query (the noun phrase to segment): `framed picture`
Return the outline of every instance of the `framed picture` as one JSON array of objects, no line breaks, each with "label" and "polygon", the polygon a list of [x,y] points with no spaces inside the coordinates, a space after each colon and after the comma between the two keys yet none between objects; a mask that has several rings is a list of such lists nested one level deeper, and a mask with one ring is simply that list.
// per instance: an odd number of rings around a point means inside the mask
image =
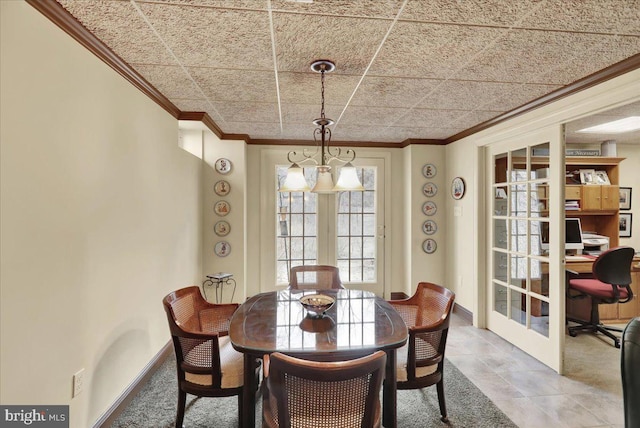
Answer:
[{"label": "framed picture", "polygon": [[608,175],[606,171],[602,170],[598,170],[596,171],[595,172],[595,178],[596,184],[603,185],[611,185]]},{"label": "framed picture", "polygon": [[231,190],[230,185],[226,180],[221,180],[217,182],[216,182],[214,186],[214,190],[217,195],[222,196],[226,196],[230,191]]},{"label": "framed picture", "polygon": [[453,179],[451,189],[451,194],[453,199],[458,200],[462,199],[465,193],[465,183],[463,178],[461,177],[457,177]]},{"label": "framed picture", "polygon": [[230,224],[226,221],[222,220],[215,223],[214,227],[214,231],[217,236],[225,236],[229,234],[230,230]]},{"label": "framed picture", "polygon": [[214,211],[217,215],[222,216],[227,216],[231,209],[229,203],[223,200],[220,201],[216,202],[214,206]]},{"label": "framed picture", "polygon": [[622,210],[630,210],[631,208],[631,204],[632,188],[630,187],[620,187],[619,190],[619,209]]},{"label": "framed picture", "polygon": [[423,194],[428,197],[432,197],[436,195],[438,190],[436,185],[432,182],[427,182],[423,187]]},{"label": "framed picture", "polygon": [[631,238],[632,222],[632,213],[619,213],[619,237]]},{"label": "framed picture", "polygon": [[436,233],[437,231],[437,224],[435,221],[431,220],[425,220],[422,226],[423,233],[427,235],[432,235]]},{"label": "framed picture", "polygon": [[581,184],[589,185],[593,184],[597,184],[595,176],[595,170],[593,169],[580,169],[580,180]]},{"label": "framed picture", "polygon": [[424,240],[422,246],[424,252],[428,254],[431,254],[435,252],[437,248],[437,244],[435,240],[429,238],[429,239]]},{"label": "framed picture", "polygon": [[216,160],[215,164],[215,168],[218,173],[222,174],[226,174],[230,172],[232,167],[232,164],[230,160],[225,158],[220,158]]},{"label": "framed picture", "polygon": [[229,243],[225,241],[220,241],[215,244],[214,249],[215,254],[219,257],[226,257],[231,251],[231,247]]},{"label": "framed picture", "polygon": [[437,205],[434,203],[436,202],[428,201],[423,204],[422,209],[423,214],[427,215],[428,216],[433,216],[437,211]]},{"label": "framed picture", "polygon": [[437,168],[432,164],[425,164],[423,167],[422,172],[424,177],[427,178],[432,178],[436,176],[437,172]]}]

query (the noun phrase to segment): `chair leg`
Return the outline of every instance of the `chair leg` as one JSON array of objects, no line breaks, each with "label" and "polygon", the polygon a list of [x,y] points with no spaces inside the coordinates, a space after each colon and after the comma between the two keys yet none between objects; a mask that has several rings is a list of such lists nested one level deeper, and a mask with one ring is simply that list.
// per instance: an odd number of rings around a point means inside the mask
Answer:
[{"label": "chair leg", "polygon": [[618,328],[606,326],[600,323],[598,305],[598,300],[592,300],[590,320],[589,322],[572,318],[567,318],[567,320],[580,324],[577,326],[569,327],[568,330],[570,336],[575,338],[578,333],[586,332],[597,333],[599,332],[612,339],[616,348],[620,348],[620,339],[608,331],[614,331],[621,332],[622,330]]},{"label": "chair leg", "polygon": [[449,422],[447,414],[445,401],[444,388],[443,379],[442,379],[436,384],[439,406],[441,414],[441,421],[447,423]]},{"label": "chair leg", "polygon": [[176,421],[175,427],[177,428],[181,428],[183,427],[183,423],[186,404],[186,392],[179,390],[178,395],[178,401]]},{"label": "chair leg", "polygon": [[239,428],[242,428],[242,424],[243,406],[243,392],[241,391],[238,395],[238,424]]}]

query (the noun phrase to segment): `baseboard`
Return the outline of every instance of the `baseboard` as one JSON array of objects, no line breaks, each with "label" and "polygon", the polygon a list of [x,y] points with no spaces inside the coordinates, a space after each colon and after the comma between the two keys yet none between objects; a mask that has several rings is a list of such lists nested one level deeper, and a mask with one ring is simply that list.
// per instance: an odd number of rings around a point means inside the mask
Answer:
[{"label": "baseboard", "polygon": [[105,428],[109,427],[129,404],[150,378],[171,354],[173,351],[172,341],[169,341],[150,361],[143,369],[130,385],[126,388],[120,396],[100,418],[94,423],[94,428]]},{"label": "baseboard", "polygon": [[465,308],[457,304],[454,304],[453,312],[457,315],[459,316],[470,323],[473,324],[473,313]]}]

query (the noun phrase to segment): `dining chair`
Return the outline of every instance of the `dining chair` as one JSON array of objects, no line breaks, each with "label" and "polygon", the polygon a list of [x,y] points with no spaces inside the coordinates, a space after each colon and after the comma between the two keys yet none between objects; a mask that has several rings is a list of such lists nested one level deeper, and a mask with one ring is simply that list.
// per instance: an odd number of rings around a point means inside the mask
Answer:
[{"label": "dining chair", "polygon": [[367,356],[348,361],[326,362],[311,361],[300,359],[277,352],[265,357],[264,366],[265,378],[263,394],[263,426],[270,428],[309,428],[313,427],[334,428],[369,428],[381,426],[380,392],[385,369],[386,353],[381,350]]},{"label": "dining chair", "polygon": [[243,366],[243,355],[235,350],[230,343],[228,332],[230,319],[239,304],[211,304],[203,298],[197,285],[171,292],[162,300],[167,316],[176,356],[178,384],[178,403],[175,427],[181,428],[183,424],[187,393],[201,397],[209,397],[238,396],[238,415],[242,414]]},{"label": "dining chair", "polygon": [[600,254],[593,264],[592,268],[593,278],[581,278],[575,277],[578,273],[568,270],[569,276],[567,294],[568,299],[577,299],[590,298],[591,302],[590,320],[584,320],[567,317],[567,320],[579,324],[568,328],[569,335],[573,337],[582,332],[601,333],[612,339],[616,348],[620,348],[620,339],[609,331],[623,332],[620,328],[605,325],[600,322],[599,311],[599,304],[627,303],[633,299],[633,292],[631,288],[631,264],[636,250],[630,247],[622,246],[607,250]]},{"label": "dining chair", "polygon": [[303,265],[301,266],[295,266],[290,269],[290,280],[289,289],[345,289],[340,279],[339,270],[337,267],[328,265]]},{"label": "dining chair", "polygon": [[442,286],[426,282],[420,282],[413,296],[407,299],[388,301],[399,313],[407,325],[409,337],[406,345],[397,350],[397,362],[396,366],[397,384],[397,389],[420,389],[436,384],[442,422],[448,422],[444,392],[443,371],[445,350],[451,314],[455,298],[455,294],[450,290]]}]

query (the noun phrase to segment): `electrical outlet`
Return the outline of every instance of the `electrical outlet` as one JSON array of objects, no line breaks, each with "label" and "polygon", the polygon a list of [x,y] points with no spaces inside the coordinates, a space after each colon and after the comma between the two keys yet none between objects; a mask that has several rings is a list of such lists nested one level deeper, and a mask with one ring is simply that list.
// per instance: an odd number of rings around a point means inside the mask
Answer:
[{"label": "electrical outlet", "polygon": [[76,372],[73,376],[73,391],[72,398],[77,396],[83,391],[84,387],[84,368]]}]

